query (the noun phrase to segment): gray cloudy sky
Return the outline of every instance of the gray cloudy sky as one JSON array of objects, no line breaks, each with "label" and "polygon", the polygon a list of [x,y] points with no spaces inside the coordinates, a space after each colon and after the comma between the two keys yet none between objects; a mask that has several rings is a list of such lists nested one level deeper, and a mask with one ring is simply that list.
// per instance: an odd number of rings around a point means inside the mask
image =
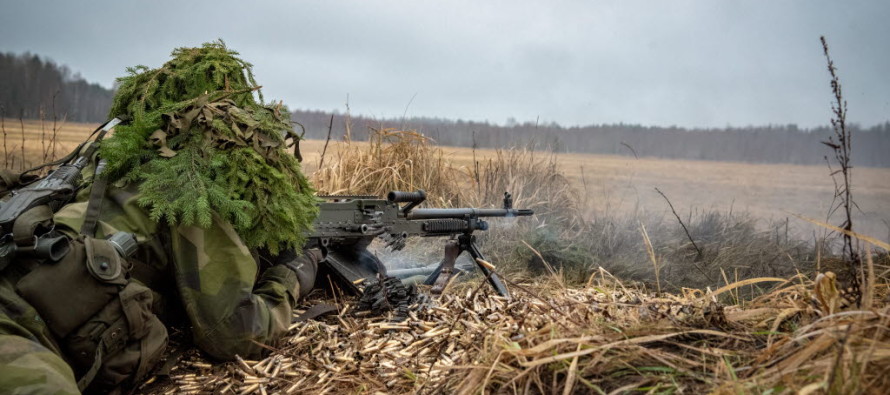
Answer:
[{"label": "gray cloudy sky", "polygon": [[471,119],[503,123],[507,118],[575,125],[618,122],[692,127],[795,123],[804,127],[829,123],[831,91],[818,37],[826,34],[850,104],[849,119],[867,126],[890,119],[890,1],[657,1],[484,1],[480,0],[432,1],[133,1],[111,0],[86,1],[0,0],[0,52],[33,52],[67,65],[89,80],[108,86],[131,65],[161,66],[175,46],[192,46],[221,37],[251,63],[267,98],[281,99],[292,108],[344,111],[347,95],[352,112],[377,117],[400,117],[408,105],[408,115]]}]

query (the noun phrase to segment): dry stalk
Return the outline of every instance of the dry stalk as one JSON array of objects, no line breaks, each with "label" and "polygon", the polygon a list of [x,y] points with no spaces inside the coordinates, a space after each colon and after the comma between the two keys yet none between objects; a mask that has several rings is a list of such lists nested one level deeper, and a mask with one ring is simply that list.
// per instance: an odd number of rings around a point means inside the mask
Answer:
[{"label": "dry stalk", "polygon": [[331,136],[334,117],[332,113],[329,124],[328,131],[323,149],[319,159],[318,169],[323,168],[324,162],[325,157],[330,140]]},{"label": "dry stalk", "polygon": [[[831,77],[830,84],[835,102],[831,105],[834,117],[830,120],[835,136],[830,136],[828,141],[821,142],[831,148],[839,169],[831,171],[831,176],[835,183],[835,201],[840,200],[836,204],[833,202],[829,217],[838,209],[843,209],[843,221],[840,227],[848,232],[852,232],[852,210],[855,205],[852,195],[852,164],[851,160],[852,148],[852,130],[846,127],[847,103],[843,96],[841,84],[836,67],[830,56],[826,38],[822,35],[820,39],[827,64],[827,68]],[[847,233],[843,233],[843,254],[848,264],[848,270],[855,289],[861,287],[859,276],[862,263],[858,251],[858,245],[854,245],[854,238]],[[857,298],[857,303],[861,303],[861,294]],[[828,161],[830,171],[832,164]],[[839,174],[840,183],[837,179]]]},{"label": "dry stalk", "polygon": [[661,286],[659,274],[660,270],[658,266],[658,262],[656,257],[655,252],[644,224],[640,221],[639,223],[641,232],[645,245],[647,253],[653,265],[653,268],[655,275],[657,290],[658,293],[661,293]]},{"label": "dry stalk", "polygon": [[20,170],[24,170],[28,168],[25,159],[25,130],[23,116],[24,111],[21,111],[19,119],[21,127],[21,144],[20,149],[21,155]]},{"label": "dry stalk", "polygon": [[2,129],[3,141],[4,169],[10,169],[9,158],[9,152],[7,144],[7,135],[8,137],[7,131],[5,127],[5,107],[0,106],[0,129]]}]

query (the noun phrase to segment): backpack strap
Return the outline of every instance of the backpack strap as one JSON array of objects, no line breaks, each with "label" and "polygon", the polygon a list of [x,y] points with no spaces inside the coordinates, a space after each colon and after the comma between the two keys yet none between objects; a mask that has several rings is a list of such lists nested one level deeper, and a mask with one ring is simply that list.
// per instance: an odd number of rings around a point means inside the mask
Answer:
[{"label": "backpack strap", "polygon": [[105,160],[100,160],[97,166],[90,193],[84,221],[80,231],[82,235],[94,237],[98,221],[100,215],[102,202],[107,188],[108,181],[104,174],[104,169],[106,164]]}]

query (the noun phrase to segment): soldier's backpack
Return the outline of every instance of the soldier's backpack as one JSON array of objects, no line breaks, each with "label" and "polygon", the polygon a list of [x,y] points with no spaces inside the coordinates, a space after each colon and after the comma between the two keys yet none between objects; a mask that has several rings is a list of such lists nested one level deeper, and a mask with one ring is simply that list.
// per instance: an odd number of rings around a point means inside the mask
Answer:
[{"label": "soldier's backpack", "polygon": [[95,131],[99,133],[93,143],[86,142],[65,158],[46,165],[61,165],[43,179],[29,179],[5,170],[0,172],[0,196],[6,196],[0,206],[0,274],[9,265],[27,266],[28,272],[16,282],[16,292],[35,308],[52,333],[78,378],[79,389],[89,392],[110,392],[144,378],[162,357],[167,341],[167,330],[152,311],[152,291],[130,277],[131,263],[126,259],[137,247],[134,236],[120,231],[106,239],[94,238],[95,231],[107,182],[101,174],[104,164],[100,161],[94,173],[85,221],[79,235],[64,235],[54,230],[53,213],[75,198],[80,172],[93,161],[98,143],[106,133],[120,121],[115,118]]}]

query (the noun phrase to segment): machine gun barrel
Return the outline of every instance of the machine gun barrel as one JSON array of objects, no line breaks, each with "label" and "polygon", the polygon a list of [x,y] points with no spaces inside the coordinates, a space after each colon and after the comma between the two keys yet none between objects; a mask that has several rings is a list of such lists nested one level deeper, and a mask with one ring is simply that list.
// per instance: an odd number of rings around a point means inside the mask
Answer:
[{"label": "machine gun barrel", "polygon": [[342,195],[338,196],[323,196],[327,201],[319,202],[320,212],[314,223],[313,230],[307,235],[312,244],[329,249],[326,265],[337,279],[353,292],[357,292],[356,281],[375,276],[383,265],[375,256],[367,251],[367,247],[378,235],[392,251],[404,248],[406,238],[413,236],[427,237],[450,236],[450,240],[446,241],[444,260],[433,270],[407,269],[394,271],[398,276],[428,275],[425,283],[433,286],[431,292],[440,294],[456,270],[455,261],[461,253],[468,252],[480,270],[499,295],[509,298],[510,293],[496,272],[479,262],[488,262],[476,244],[475,231],[488,231],[488,224],[483,217],[517,217],[534,215],[533,209],[514,209],[512,195],[505,192],[502,208],[415,208],[426,200],[426,194],[422,189],[414,192],[392,191],[384,199],[367,196]]},{"label": "machine gun barrel", "polygon": [[455,219],[487,217],[505,217],[528,216],[533,215],[533,211],[528,209],[496,209],[474,208],[424,208],[422,209],[414,209],[406,214],[406,218],[410,220],[419,219]]}]

